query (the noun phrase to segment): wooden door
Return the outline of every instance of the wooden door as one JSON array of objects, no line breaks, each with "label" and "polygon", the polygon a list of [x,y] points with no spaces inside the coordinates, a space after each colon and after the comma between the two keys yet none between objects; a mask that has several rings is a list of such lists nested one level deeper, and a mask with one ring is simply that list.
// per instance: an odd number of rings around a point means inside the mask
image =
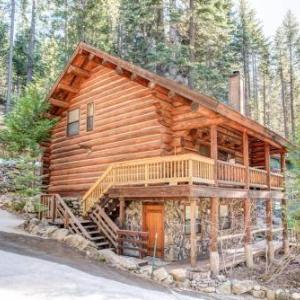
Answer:
[{"label": "wooden door", "polygon": [[[151,204],[147,204],[143,206],[143,230],[149,232],[148,247],[148,255],[153,256],[155,241],[156,239],[156,257],[163,257],[164,253],[164,206],[162,205]],[[157,238],[155,237],[157,233]]]}]

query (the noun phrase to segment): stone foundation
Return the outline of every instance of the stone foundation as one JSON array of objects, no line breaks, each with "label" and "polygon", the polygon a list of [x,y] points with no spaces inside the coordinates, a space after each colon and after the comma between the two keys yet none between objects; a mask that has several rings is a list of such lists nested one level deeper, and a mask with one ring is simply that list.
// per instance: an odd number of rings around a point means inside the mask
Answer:
[{"label": "stone foundation", "polygon": [[[189,205],[185,200],[166,200],[164,204],[164,259],[167,261],[177,261],[189,259],[190,253],[190,235],[185,233],[185,205]],[[201,227],[201,231],[197,235],[197,246],[198,256],[209,258],[209,252],[210,220],[210,198],[203,198],[198,202]],[[243,202],[241,199],[220,199],[220,205],[228,205],[229,207],[230,224],[231,224],[229,229],[219,230],[219,235],[229,235],[243,232],[244,221]],[[142,230],[142,217],[143,205],[142,201],[127,201],[127,204],[125,212],[125,228],[129,230],[133,230],[137,231]],[[243,247],[243,237],[239,237],[233,239],[225,240],[219,243],[219,247],[226,249]],[[253,225],[259,225],[259,220],[257,223],[257,216],[262,217],[262,212],[256,208],[255,200],[252,200],[251,210],[252,222]]]}]

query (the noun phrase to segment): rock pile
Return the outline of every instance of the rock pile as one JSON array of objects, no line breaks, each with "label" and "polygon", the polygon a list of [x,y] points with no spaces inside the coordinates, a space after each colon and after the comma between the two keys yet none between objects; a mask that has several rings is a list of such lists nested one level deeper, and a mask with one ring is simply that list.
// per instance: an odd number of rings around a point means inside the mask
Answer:
[{"label": "rock pile", "polygon": [[51,226],[44,220],[40,221],[34,218],[25,222],[23,226],[26,231],[32,234],[53,239],[64,242],[68,246],[73,247],[85,253],[89,258],[107,263],[116,268],[128,271],[138,276],[156,281],[164,285],[172,286],[186,290],[192,290],[207,293],[216,293],[222,295],[235,295],[243,297],[247,295],[257,299],[278,300],[300,300],[300,294],[296,293],[291,293],[287,290],[278,290],[274,291],[258,284],[251,280],[240,280],[234,279],[230,280],[223,275],[212,277],[210,272],[203,272],[181,268],[172,269],[168,266],[160,267],[152,269],[151,265],[142,265],[140,260],[129,257],[118,255],[110,249],[97,250],[94,244],[77,234],[72,234],[66,229],[61,229],[55,226]]}]

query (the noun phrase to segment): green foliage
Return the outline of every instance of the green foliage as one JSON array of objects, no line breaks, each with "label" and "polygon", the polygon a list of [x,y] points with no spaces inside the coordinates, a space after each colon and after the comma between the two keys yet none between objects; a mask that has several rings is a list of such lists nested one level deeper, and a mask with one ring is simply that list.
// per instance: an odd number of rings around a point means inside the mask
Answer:
[{"label": "green foliage", "polygon": [[28,155],[23,155],[17,159],[15,169],[9,175],[12,180],[11,181],[12,187],[14,191],[18,194],[25,196],[34,196],[40,193],[41,185],[41,179],[39,175],[39,165],[37,159],[32,157]]},{"label": "green foliage", "polygon": [[24,212],[23,211],[23,210],[26,204],[26,200],[24,198],[23,200],[15,201],[12,202],[10,207],[9,208],[14,211],[18,213]]},{"label": "green foliage", "polygon": [[22,95],[17,99],[15,99],[15,104],[12,110],[6,118],[5,121],[6,128],[0,131],[0,142],[10,153],[21,153],[27,151],[36,157],[39,153],[39,144],[43,141],[48,138],[50,130],[54,125],[56,121],[54,119],[50,120],[44,116],[50,106],[45,100],[45,96],[44,91],[46,90],[43,83],[40,81],[36,81],[27,87]]}]

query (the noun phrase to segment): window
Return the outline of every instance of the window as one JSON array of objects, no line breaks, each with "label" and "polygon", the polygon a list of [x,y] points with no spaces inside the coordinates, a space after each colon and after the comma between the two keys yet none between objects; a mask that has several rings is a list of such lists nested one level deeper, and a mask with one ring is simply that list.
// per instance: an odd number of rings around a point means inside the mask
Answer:
[{"label": "window", "polygon": [[91,131],[93,130],[94,108],[94,103],[88,103],[87,106],[87,125],[86,129],[87,131]]},{"label": "window", "polygon": [[[189,234],[191,233],[190,216],[190,207],[191,206],[187,205],[185,207],[185,234]],[[201,231],[200,213],[200,209],[198,205],[197,207],[196,212],[196,233],[200,233]]]},{"label": "window", "polygon": [[231,225],[230,213],[229,209],[229,205],[220,205],[219,208],[219,227],[221,230],[230,229]]},{"label": "window", "polygon": [[68,118],[67,131],[67,135],[69,136],[73,136],[79,134],[79,109],[75,109],[68,112]]}]

